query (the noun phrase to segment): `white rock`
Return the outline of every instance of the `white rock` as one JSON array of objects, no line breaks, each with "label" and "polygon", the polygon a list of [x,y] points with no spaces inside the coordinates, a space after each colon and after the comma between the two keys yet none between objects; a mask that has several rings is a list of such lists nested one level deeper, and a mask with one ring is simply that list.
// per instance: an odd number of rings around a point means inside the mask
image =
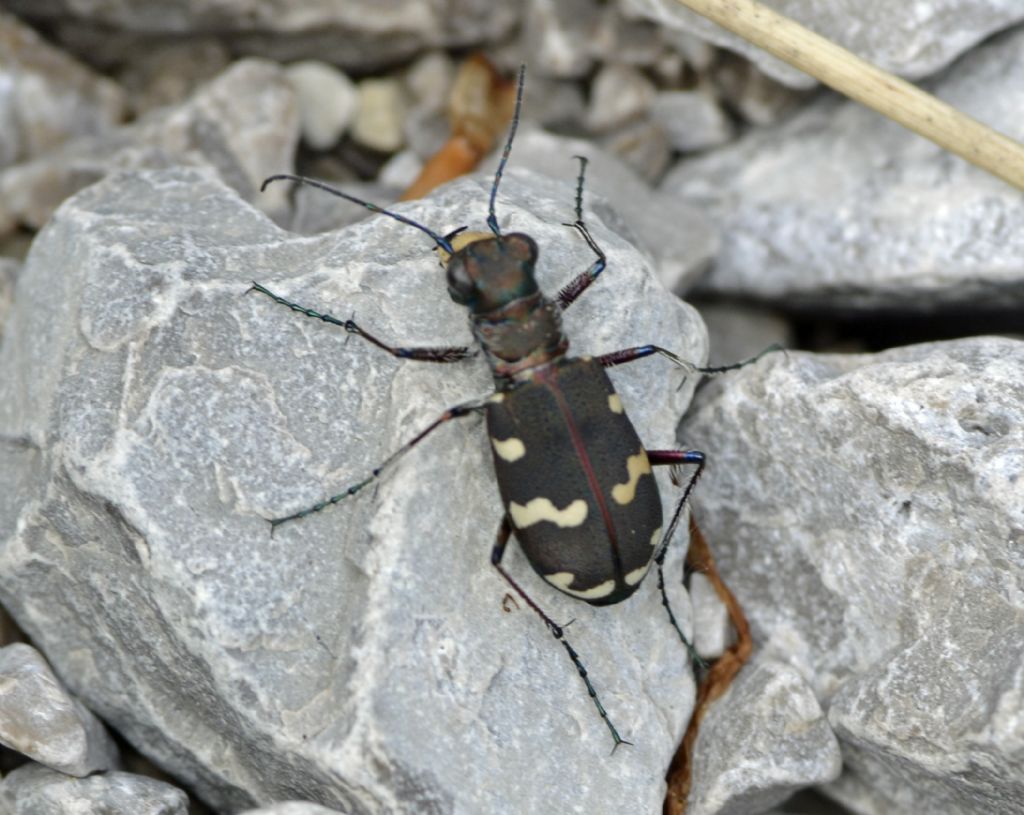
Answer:
[{"label": "white rock", "polygon": [[398,80],[390,78],[363,79],[358,85],[359,96],[356,116],[351,127],[351,137],[361,144],[382,152],[395,152],[403,145],[403,123],[406,113],[407,104],[401,84]]},{"label": "white rock", "polygon": [[690,91],[662,91],[657,93],[651,105],[651,116],[667,133],[670,142],[675,149],[684,152],[701,150],[725,144],[732,139],[734,131],[731,121],[709,89],[704,88]]},{"label": "white rock", "polygon": [[648,111],[657,93],[657,89],[644,73],[633,67],[619,63],[608,63],[600,69],[591,84],[590,99],[586,115],[586,126],[593,131],[606,131],[636,120]]},{"label": "white rock", "polygon": [[449,94],[456,75],[456,68],[451,58],[443,51],[432,51],[419,58],[408,70],[405,75],[405,85],[411,97],[414,108],[434,113],[442,112],[446,109]]},{"label": "white rock", "polygon": [[689,588],[694,617],[693,628],[693,644],[696,651],[703,659],[710,661],[719,658],[734,640],[734,633],[729,620],[728,610],[715,591],[713,586],[706,576],[698,572],[690,575]]},{"label": "white rock", "polygon": [[286,801],[255,809],[246,810],[238,815],[345,815],[337,810],[324,807],[314,803],[303,801]]},{"label": "white rock", "polygon": [[335,145],[351,122],[356,110],[359,96],[355,83],[333,65],[315,60],[307,60],[287,66],[286,75],[296,93],[303,140],[315,150],[326,150]]},{"label": "white rock", "polygon": [[649,118],[646,118],[608,134],[599,141],[600,146],[617,158],[649,185],[656,186],[661,181],[675,154],[663,127]]},{"label": "white rock", "polygon": [[403,150],[390,158],[381,168],[377,180],[382,185],[399,189],[405,189],[416,179],[423,167],[423,162],[417,154],[410,150]]},{"label": "white rock", "polygon": [[70,777],[40,765],[31,763],[19,767],[0,781],[0,809],[11,815],[77,815],[81,813],[100,813],[142,815],[188,815],[188,799],[184,792],[162,781],[126,772],[111,772],[83,778]]},{"label": "white rock", "polygon": [[590,70],[593,60],[589,46],[597,30],[600,20],[599,7],[595,0],[527,0],[523,40],[528,51],[527,63],[537,73],[544,76],[564,78],[581,78]]}]

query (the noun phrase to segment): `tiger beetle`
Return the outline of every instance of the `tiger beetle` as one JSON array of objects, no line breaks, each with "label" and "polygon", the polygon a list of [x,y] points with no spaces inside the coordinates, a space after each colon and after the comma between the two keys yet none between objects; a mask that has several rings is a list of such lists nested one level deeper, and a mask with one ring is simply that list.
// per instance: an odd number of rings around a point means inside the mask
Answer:
[{"label": "tiger beetle", "polygon": [[[465,227],[443,236],[411,219],[308,178],[287,174],[270,176],[261,187],[282,179],[313,186],[413,227],[431,237],[441,257],[451,298],[468,309],[471,331],[492,371],[495,393],[450,407],[363,478],[343,491],[301,511],[269,520],[273,527],[307,517],[360,492],[439,427],[455,419],[483,413],[493,453],[495,471],[505,512],[491,554],[491,564],[565,649],[616,746],[625,743],[602,704],[581,659],[558,625],[501,565],[509,538],[514,533],[531,565],[546,582],[563,593],[596,606],[616,604],[633,595],[653,563],[658,571],[658,589],[670,623],[695,662],[700,661],[677,621],[666,594],[663,567],[667,549],[706,460],[698,450],[645,450],[605,370],[657,354],[693,373],[716,374],[754,362],[773,347],[748,360],[721,367],[697,367],[658,345],[642,345],[591,357],[570,357],[560,317],[603,273],[607,258],[592,236],[583,218],[583,188],[587,160],[581,156],[575,196],[575,220],[565,225],[575,229],[597,257],[588,269],[568,282],[552,301],[539,290],[534,274],[539,249],[529,234],[501,234],[495,212],[495,200],[519,121],[526,69],[520,69],[513,119],[490,192],[486,232],[467,232]],[[468,347],[392,347],[349,319],[343,320],[290,301],[255,282],[251,288],[298,313],[340,327],[398,358],[450,364],[474,356]],[[695,466],[666,528],[663,524],[662,506],[652,466],[671,466],[675,484],[681,465]]]}]

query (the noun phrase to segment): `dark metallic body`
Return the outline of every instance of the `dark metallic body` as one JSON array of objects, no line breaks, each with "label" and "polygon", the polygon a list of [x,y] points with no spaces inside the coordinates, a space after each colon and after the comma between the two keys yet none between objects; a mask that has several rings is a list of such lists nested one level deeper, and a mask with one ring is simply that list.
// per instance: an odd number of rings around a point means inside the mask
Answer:
[{"label": "dark metallic body", "polygon": [[534,276],[538,248],[527,235],[463,234],[447,264],[449,288],[453,298],[471,309],[471,327],[492,369],[497,394],[485,406],[500,493],[514,533],[534,569],[555,588],[597,606],[623,601],[635,591],[654,557],[662,524],[661,500],[644,448],[601,364],[589,358],[567,358],[568,341],[561,329],[561,307],[538,291]]}]

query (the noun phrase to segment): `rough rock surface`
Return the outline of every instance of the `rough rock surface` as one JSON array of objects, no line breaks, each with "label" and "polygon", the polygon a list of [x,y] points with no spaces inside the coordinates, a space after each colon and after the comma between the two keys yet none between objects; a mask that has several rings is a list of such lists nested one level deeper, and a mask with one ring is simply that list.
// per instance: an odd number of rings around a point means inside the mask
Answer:
[{"label": "rough rock surface", "polygon": [[[947,304],[1024,308],[1024,212],[1019,191],[857,104],[827,98],[811,105],[779,127],[753,132],[735,144],[698,159],[683,162],[668,174],[660,189],[704,209],[721,230],[721,248],[706,286],[717,294],[763,298],[788,305],[928,310]],[[1024,138],[1024,83],[1024,28],[1002,36],[969,54],[930,87],[944,100],[1013,137]]]},{"label": "rough rock surface", "polygon": [[801,788],[834,780],[841,770],[839,745],[812,690],[798,672],[786,664],[768,658],[756,657],[741,672],[725,696],[710,709],[702,724],[695,751],[692,791],[686,815],[745,815],[762,812],[784,801]]},{"label": "rough rock surface", "polygon": [[277,189],[261,196],[258,192],[263,179],[274,172],[285,172],[291,167],[299,134],[298,112],[293,91],[281,68],[263,60],[241,60],[199,89],[181,106],[156,110],[138,121],[99,137],[78,140],[52,153],[0,173],[0,235],[21,224],[38,230],[65,198],[114,170],[182,164],[200,164],[214,167],[225,181],[273,216],[286,208],[283,190]]},{"label": "rough rock surface", "polygon": [[[991,34],[1008,28],[1024,19],[1024,7],[1016,0],[931,0],[925,3],[894,3],[887,0],[812,0],[763,0],[767,5],[884,69],[909,78],[918,78],[935,73]],[[746,56],[768,74],[793,87],[809,87],[816,83],[813,79],[683,6],[675,0],[620,0],[626,11],[658,22],[669,27],[691,32]]]},{"label": "rough rock surface", "polygon": [[11,815],[68,815],[82,813],[101,813],[115,815],[188,815],[187,794],[167,783],[143,776],[124,772],[114,772],[94,775],[87,778],[76,778],[65,775],[38,764],[26,764],[7,775],[0,783],[0,810]]},{"label": "rough rock surface", "polygon": [[[383,217],[311,239],[288,235],[197,169],[116,174],[63,205],[32,247],[0,357],[0,443],[7,465],[0,474],[0,597],[74,691],[137,746],[223,811],[300,796],[349,812],[500,811],[513,799],[523,811],[658,812],[664,792],[663,775],[690,713],[694,688],[686,656],[664,615],[653,579],[622,605],[596,609],[549,590],[512,545],[505,564],[558,621],[575,620],[568,631],[617,726],[635,745],[610,757],[611,740],[562,649],[524,605],[502,604],[507,587],[488,562],[501,511],[481,422],[469,418],[438,430],[374,487],[330,510],[271,532],[264,518],[300,509],[351,484],[447,407],[491,391],[490,377],[481,359],[444,366],[398,361],[335,328],[290,312],[247,288],[254,278],[301,302],[359,321],[383,338],[419,346],[470,342],[464,311],[450,301],[428,237]],[[706,356],[706,338],[696,313],[660,288],[640,254],[591,213],[593,235],[609,254],[609,271],[565,316],[576,352],[593,354],[653,341],[697,362]],[[502,229],[527,231],[540,243],[540,282],[549,292],[589,266],[593,255],[561,225],[574,187],[511,169],[497,199]],[[669,448],[694,384],[662,359],[650,359],[611,372],[645,443]],[[482,229],[490,181],[468,179],[401,210],[443,234],[463,224]],[[676,609],[688,626],[688,599],[679,583],[681,546],[668,571]],[[666,509],[679,493],[661,476]],[[538,744],[558,761],[538,761]]]},{"label": "rough rock surface", "polygon": [[0,648],[0,743],[44,765],[67,775],[84,776],[94,772],[114,769],[118,761],[118,750],[98,719],[66,691],[38,651],[28,644],[16,643]]},{"label": "rough rock surface", "polygon": [[827,791],[866,815],[1017,813],[1024,798],[1024,705],[1024,559],[1024,342],[990,337],[900,348],[873,356],[772,355],[703,389],[682,430],[686,442],[706,451],[710,462],[695,497],[696,512],[725,579],[743,605],[765,654],[788,660],[810,683],[841,743],[846,774]]}]

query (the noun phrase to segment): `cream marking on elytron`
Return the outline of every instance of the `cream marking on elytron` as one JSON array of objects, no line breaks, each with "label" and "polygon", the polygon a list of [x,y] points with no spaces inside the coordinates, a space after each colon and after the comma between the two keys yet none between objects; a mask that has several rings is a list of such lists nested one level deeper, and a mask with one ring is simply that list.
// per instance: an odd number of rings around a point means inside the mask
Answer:
[{"label": "cream marking on elytron", "polygon": [[514,437],[504,440],[500,440],[492,437],[491,442],[498,456],[508,462],[514,462],[522,458],[526,453],[525,444],[519,439]]},{"label": "cream marking on elytron", "polygon": [[640,476],[651,473],[651,466],[645,451],[641,449],[640,453],[627,457],[627,467],[629,478],[626,482],[614,486],[611,491],[612,498],[620,505],[628,504],[634,499]]},{"label": "cream marking on elytron", "polygon": [[624,410],[620,397],[617,393],[613,393],[608,396],[608,405],[611,412],[618,414],[622,414]]},{"label": "cream marking on elytron", "polygon": [[525,506],[513,502],[509,502],[509,514],[516,528],[522,529],[542,521],[549,521],[563,528],[580,526],[585,520],[588,513],[588,506],[585,500],[579,499],[573,501],[564,509],[558,510],[549,499],[541,497],[530,500]]},{"label": "cream marking on elytron", "polygon": [[650,546],[653,548],[657,546],[660,540],[661,531],[663,530],[659,526],[653,533],[650,542]]},{"label": "cream marking on elytron", "polygon": [[499,403],[503,402],[505,398],[505,394],[501,392],[496,392],[490,396],[487,401],[491,403]]},{"label": "cream marking on elytron", "polygon": [[568,587],[575,580],[575,574],[568,572],[559,572],[549,575],[545,575],[544,579],[564,592],[581,599],[597,599],[611,594],[615,587],[615,580],[613,579],[603,582],[592,588],[583,590],[575,590]]},{"label": "cream marking on elytron", "polygon": [[641,582],[647,573],[650,567],[650,563],[629,572],[624,577],[624,581],[629,585],[635,585]]}]

